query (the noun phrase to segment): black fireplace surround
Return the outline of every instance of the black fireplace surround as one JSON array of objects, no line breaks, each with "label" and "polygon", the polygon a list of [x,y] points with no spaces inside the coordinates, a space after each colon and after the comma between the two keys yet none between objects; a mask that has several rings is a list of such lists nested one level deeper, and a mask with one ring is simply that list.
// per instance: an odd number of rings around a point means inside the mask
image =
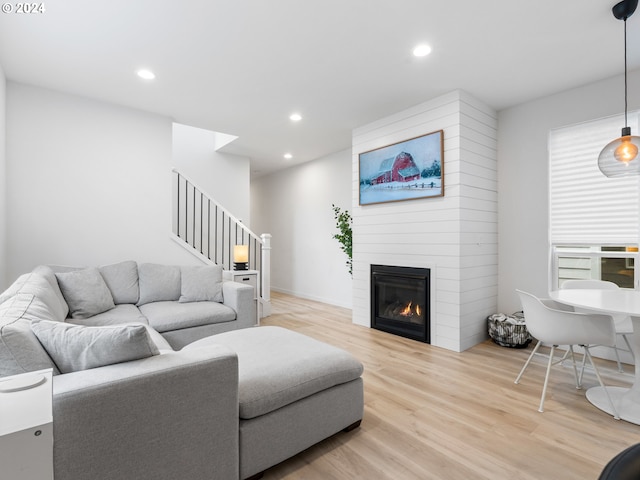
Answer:
[{"label": "black fireplace surround", "polygon": [[430,269],[421,268],[379,265],[371,265],[371,326],[376,329],[426,343],[430,343]]}]

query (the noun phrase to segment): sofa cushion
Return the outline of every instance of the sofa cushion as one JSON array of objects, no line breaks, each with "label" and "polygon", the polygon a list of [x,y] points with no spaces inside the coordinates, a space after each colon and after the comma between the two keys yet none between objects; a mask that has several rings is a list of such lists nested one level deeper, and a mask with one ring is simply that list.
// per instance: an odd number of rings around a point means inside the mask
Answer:
[{"label": "sofa cushion", "polygon": [[0,305],[0,377],[17,374],[49,368],[53,368],[55,374],[60,373],[49,356],[30,329],[31,321],[37,319],[55,320],[48,307],[39,299],[32,294],[17,294]]},{"label": "sofa cushion", "polygon": [[56,277],[69,307],[70,313],[72,318],[87,318],[114,308],[113,298],[102,276],[97,268],[93,267],[65,273],[56,273]]},{"label": "sofa cushion", "polygon": [[217,265],[209,266],[187,266],[181,267],[181,294],[179,298],[179,302],[197,302],[204,301],[223,302],[222,285],[222,267]]},{"label": "sofa cushion", "polygon": [[213,344],[223,345],[238,354],[239,370],[239,413],[241,419],[250,419],[270,412],[334,386],[354,380],[361,376],[363,369],[362,364],[348,352],[300,334],[278,327],[264,326],[227,332],[211,336],[187,345],[183,349],[206,348]]},{"label": "sofa cushion", "polygon": [[56,320],[63,321],[66,317],[68,313],[68,306],[59,290],[58,285],[54,288],[47,277],[36,271],[21,275],[5,292],[0,295],[0,304],[17,294],[33,294],[46,305],[54,316]]},{"label": "sofa cushion", "polygon": [[[43,276],[52,289],[60,305],[61,309],[60,315],[56,311],[56,317],[62,322],[67,316],[69,312],[68,305],[60,289],[55,273],[51,267],[47,265],[40,265],[33,269],[32,273],[35,273]],[[27,293],[35,293],[33,292],[24,292]]]},{"label": "sofa cushion", "polygon": [[104,326],[129,325],[143,325],[147,327],[147,330],[152,340],[160,350],[173,350],[167,340],[159,333],[154,329],[148,325],[148,321],[135,305],[127,304],[115,305],[115,308],[101,314],[96,315],[87,319],[67,319],[66,323],[85,326]]},{"label": "sofa cushion", "polygon": [[88,318],[67,319],[66,322],[72,324],[88,326],[104,326],[130,324],[149,324],[146,318],[135,305],[129,304],[120,304],[107,311]]},{"label": "sofa cushion", "polygon": [[147,263],[143,263],[138,266],[139,283],[140,293],[137,305],[143,305],[151,302],[166,301],[175,301],[179,299],[181,292],[181,278],[180,267],[165,265]]},{"label": "sofa cushion", "polygon": [[31,328],[62,374],[145,358],[159,354],[159,351],[149,334],[145,325],[132,325],[88,327],[59,322],[41,320],[32,322]]},{"label": "sofa cushion", "polygon": [[30,277],[31,277],[32,273],[21,274],[4,292],[0,293],[0,304],[1,304],[10,299],[17,294],[20,293],[20,287],[21,289]]},{"label": "sofa cushion", "polygon": [[162,332],[218,323],[228,322],[236,319],[236,312],[231,308],[225,305],[214,302],[200,302],[182,303],[176,302],[165,301],[161,302],[148,303],[139,307],[151,326],[158,331]]},{"label": "sofa cushion", "polygon": [[139,299],[139,288],[138,267],[136,261],[125,261],[118,263],[99,267],[99,270],[104,280],[112,295],[115,304],[136,304]]}]

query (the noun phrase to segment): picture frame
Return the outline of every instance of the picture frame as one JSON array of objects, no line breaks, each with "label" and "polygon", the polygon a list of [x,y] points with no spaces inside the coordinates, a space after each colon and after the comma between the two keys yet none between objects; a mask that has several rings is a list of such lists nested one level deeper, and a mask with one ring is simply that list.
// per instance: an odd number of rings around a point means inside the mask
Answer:
[{"label": "picture frame", "polygon": [[443,130],[436,131],[364,152],[359,154],[359,205],[366,205],[425,198],[444,197],[444,153]]}]

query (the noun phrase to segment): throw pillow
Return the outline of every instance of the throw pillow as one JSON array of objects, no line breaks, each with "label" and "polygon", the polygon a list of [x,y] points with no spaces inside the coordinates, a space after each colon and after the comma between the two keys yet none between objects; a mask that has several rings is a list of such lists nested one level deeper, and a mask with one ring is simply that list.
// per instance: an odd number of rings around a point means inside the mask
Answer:
[{"label": "throw pillow", "polygon": [[31,329],[62,374],[145,358],[159,354],[159,350],[151,339],[144,325],[127,325],[96,327],[89,327],[43,320],[31,322]]},{"label": "throw pillow", "polygon": [[162,301],[175,301],[179,299],[181,292],[180,282],[181,282],[180,268],[176,266],[146,263],[141,263],[138,268],[140,295],[137,304],[138,306],[153,302]]},{"label": "throw pillow", "polygon": [[222,286],[222,266],[195,266],[181,267],[181,295],[178,302],[188,302],[211,301],[220,303],[223,301]]},{"label": "throw pillow", "polygon": [[58,320],[63,321],[67,317],[69,310],[56,278],[54,270],[50,266],[44,265],[38,265],[31,273],[42,275],[51,287],[59,301],[59,306],[61,309],[60,315],[56,315]]},{"label": "throw pillow", "polygon": [[[0,304],[17,294],[32,294],[47,305],[54,316],[56,320],[62,321],[67,317],[68,311],[68,306],[61,292],[54,273],[50,271],[50,279],[35,271],[40,269],[36,268],[33,272],[21,275],[7,290],[0,295]],[[54,288],[50,282],[55,282]]]},{"label": "throw pillow", "polygon": [[31,322],[37,318],[47,318],[54,322],[54,317],[49,311],[48,307],[31,294],[17,294],[0,305],[0,377],[19,374],[53,367],[55,375],[59,373],[52,360],[31,330]]},{"label": "throw pillow", "polygon": [[88,318],[111,309],[115,307],[111,293],[98,269],[94,267],[70,272],[60,273],[56,273],[57,280],[63,295],[69,307],[69,310],[72,318]]},{"label": "throw pillow", "polygon": [[136,261],[125,261],[116,264],[108,265],[99,267],[99,271],[111,293],[115,304],[137,304],[139,297],[139,290],[138,267]]},{"label": "throw pillow", "polygon": [[159,351],[161,353],[169,351],[173,351],[173,349],[167,340],[158,332],[152,327],[148,325],[143,325],[146,329],[152,342],[153,342]]}]

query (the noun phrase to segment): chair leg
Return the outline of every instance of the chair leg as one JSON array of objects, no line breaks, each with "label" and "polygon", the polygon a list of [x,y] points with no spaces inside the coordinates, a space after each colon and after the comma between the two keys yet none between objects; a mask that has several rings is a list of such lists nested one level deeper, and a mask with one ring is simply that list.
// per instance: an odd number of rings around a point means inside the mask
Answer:
[{"label": "chair leg", "polygon": [[581,381],[582,375],[578,375],[578,373],[575,358],[575,353],[572,345],[569,345],[563,356],[557,361],[553,363],[553,365],[558,364],[562,365],[569,355],[571,355],[572,364],[574,371],[574,375],[576,382],[576,389],[582,389]]},{"label": "chair leg", "polygon": [[541,398],[540,405],[538,411],[540,412],[544,412],[544,402],[551,368],[552,367],[555,350],[556,345],[552,345],[549,357],[549,360],[545,377]]},{"label": "chair leg", "polygon": [[586,354],[583,354],[582,364],[581,367],[579,381],[580,385],[582,385],[582,381],[585,368],[586,364],[587,358]]},{"label": "chair leg", "polygon": [[534,355],[538,350],[541,345],[542,344],[539,340],[532,352],[525,363],[519,374],[514,382],[516,384],[518,384],[526,369],[530,363]]},{"label": "chair leg", "polygon": [[567,352],[570,352],[571,356],[573,369],[574,371],[574,375],[576,382],[576,389],[581,389],[582,387],[582,371],[580,375],[579,376],[577,369],[575,359],[575,355],[572,344],[571,346],[570,344]]},{"label": "chair leg", "polygon": [[620,359],[618,348],[615,346],[611,347],[613,348],[615,355],[617,363],[618,368],[618,372],[623,373],[624,373]]},{"label": "chair leg", "polygon": [[619,420],[620,417],[614,405],[610,396],[609,392],[603,382],[596,366],[590,353],[588,346],[583,346],[585,351],[585,355],[589,360],[593,368],[597,378],[606,395],[611,408],[613,413],[614,419]]},{"label": "chair leg", "polygon": [[[627,350],[631,355],[633,360],[635,360],[635,356],[627,335],[628,334],[619,334],[623,339],[626,345],[627,349]],[[615,346],[611,347],[614,349],[616,357],[618,368],[619,373],[624,373],[624,369],[621,362],[619,354],[619,349]]]},{"label": "chair leg", "polygon": [[621,334],[633,359],[635,360],[635,357],[634,352],[628,339],[627,334]]}]

